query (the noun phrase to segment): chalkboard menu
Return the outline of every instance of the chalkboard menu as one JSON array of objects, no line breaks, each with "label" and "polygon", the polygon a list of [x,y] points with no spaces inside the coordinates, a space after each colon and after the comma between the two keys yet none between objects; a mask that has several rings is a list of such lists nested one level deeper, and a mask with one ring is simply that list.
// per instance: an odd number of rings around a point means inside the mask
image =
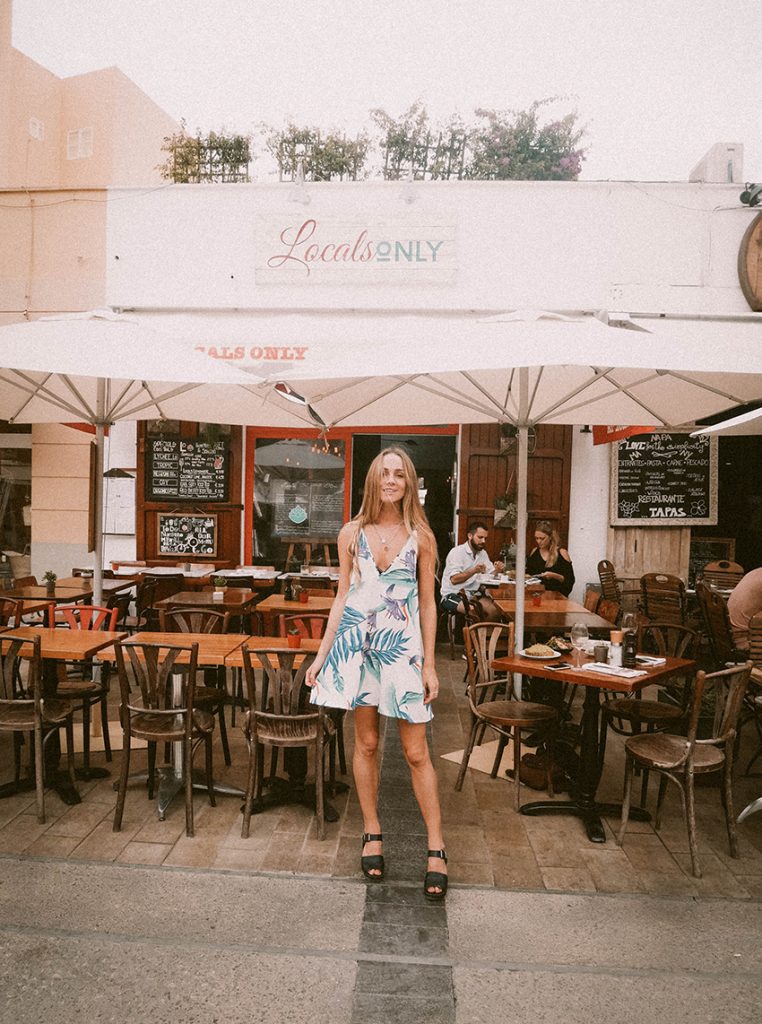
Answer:
[{"label": "chalkboard menu", "polygon": [[612,448],[611,524],[615,526],[700,526],[717,525],[717,438],[693,437],[680,431],[636,435],[616,443]]},{"label": "chalkboard menu", "polygon": [[306,482],[288,483],[279,480],[272,490],[273,514],[273,535],[277,537],[334,537],[342,527],[344,514],[343,481],[323,482]]},{"label": "chalkboard menu", "polygon": [[215,556],[217,552],[217,516],[213,514],[188,514],[164,513],[158,512],[157,516],[158,536],[158,554],[165,554]]},{"label": "chalkboard menu", "polygon": [[146,501],[163,501],[224,502],[228,500],[228,481],[229,449],[227,440],[207,442],[166,437],[148,437],[147,442],[146,471]]}]

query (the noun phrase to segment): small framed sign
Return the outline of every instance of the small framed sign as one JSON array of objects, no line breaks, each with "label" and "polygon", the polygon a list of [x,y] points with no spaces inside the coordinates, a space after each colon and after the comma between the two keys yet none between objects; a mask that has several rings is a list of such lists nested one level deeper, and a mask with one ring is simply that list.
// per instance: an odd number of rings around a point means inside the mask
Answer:
[{"label": "small framed sign", "polygon": [[199,555],[215,557],[217,553],[217,514],[194,514],[157,512],[158,553],[162,555]]}]

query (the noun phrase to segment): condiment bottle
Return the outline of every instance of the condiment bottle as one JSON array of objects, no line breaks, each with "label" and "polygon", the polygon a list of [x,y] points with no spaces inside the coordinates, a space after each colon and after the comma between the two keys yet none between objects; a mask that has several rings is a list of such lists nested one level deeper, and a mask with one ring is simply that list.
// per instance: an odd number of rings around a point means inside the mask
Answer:
[{"label": "condiment bottle", "polygon": [[637,641],[637,636],[634,630],[628,630],[625,634],[622,649],[622,666],[628,668],[636,668]]},{"label": "condiment bottle", "polygon": [[286,583],[284,590],[284,600],[289,601],[294,600],[293,587],[290,578]]},{"label": "condiment bottle", "polygon": [[622,667],[622,651],[623,633],[619,630],[611,630],[610,635],[609,662],[614,667]]}]

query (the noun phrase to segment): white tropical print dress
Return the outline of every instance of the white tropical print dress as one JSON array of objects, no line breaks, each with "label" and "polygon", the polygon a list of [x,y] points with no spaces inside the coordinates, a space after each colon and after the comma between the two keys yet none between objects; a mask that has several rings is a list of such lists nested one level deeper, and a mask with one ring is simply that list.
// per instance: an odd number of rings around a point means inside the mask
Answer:
[{"label": "white tropical print dress", "polygon": [[359,579],[353,579],[332,646],[320,671],[310,699],[313,704],[347,710],[363,706],[377,706],[380,714],[418,723],[431,721],[431,706],[424,704],[424,689],[422,679],[422,642],[420,628],[417,571],[418,540],[414,530],[385,571],[378,571],[365,534],[361,529],[358,540]]}]

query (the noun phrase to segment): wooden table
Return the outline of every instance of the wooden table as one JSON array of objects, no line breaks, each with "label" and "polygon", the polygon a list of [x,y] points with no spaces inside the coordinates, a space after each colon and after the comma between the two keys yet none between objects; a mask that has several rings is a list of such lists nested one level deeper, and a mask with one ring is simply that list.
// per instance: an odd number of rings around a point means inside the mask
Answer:
[{"label": "wooden table", "polygon": [[223,590],[221,599],[214,599],[212,589],[180,591],[155,603],[155,608],[169,610],[175,608],[200,608],[231,612],[239,615],[247,613],[257,600],[258,596],[256,592],[249,589],[229,587]]},{"label": "wooden table", "polygon": [[[41,654],[43,661],[43,686],[46,696],[54,696],[58,682],[55,663],[61,661],[84,661],[92,658],[105,647],[113,647],[114,642],[125,637],[125,633],[93,630],[77,630],[23,626],[0,634],[0,652],[4,652],[8,640],[17,638],[29,640],[39,636],[41,640]],[[47,784],[56,791],[66,804],[78,804],[81,800],[78,791],[72,788],[67,774],[58,772],[58,760],[60,756],[60,744],[51,742],[48,746],[49,755],[46,760]],[[14,788],[0,787],[0,798],[18,791],[15,784],[9,784]],[[35,788],[32,780],[29,788]]]},{"label": "wooden table", "polygon": [[[621,693],[636,693],[653,682],[662,682],[669,677],[690,674],[696,666],[694,661],[667,657],[664,666],[641,666],[645,675],[630,679],[584,671],[584,664],[592,663],[592,658],[586,656],[581,670],[574,669],[566,658],[556,659],[561,665],[569,664],[568,668],[554,668],[555,661],[540,661],[515,655],[495,659],[491,664],[500,673],[517,673],[537,678],[585,686],[585,695],[581,725],[580,756],[580,771],[572,798],[568,801],[539,801],[523,805],[520,813],[532,816],[547,814],[573,815],[582,819],[590,842],[605,843],[605,833],[600,816],[620,815],[622,804],[599,804],[595,798],[599,777],[599,742],[600,690],[609,690]],[[650,820],[650,816],[642,808],[632,808],[630,814],[636,820]]]},{"label": "wooden table", "polygon": [[[614,626],[609,620],[590,612],[582,605],[555,592],[543,591],[539,606],[533,604],[530,594],[526,595],[524,609],[525,627],[529,632],[545,634],[557,632],[562,633],[570,629],[577,622],[583,622],[591,632],[608,633]],[[510,619],[515,618],[516,606],[515,598],[503,598],[495,597],[495,601],[502,612]]]},{"label": "wooden table", "polygon": [[300,614],[329,613],[336,596],[331,592],[326,590],[326,597],[309,595],[307,602],[300,601],[286,600],[282,594],[273,594],[256,604],[256,611],[262,614],[263,620],[263,633],[269,635],[275,634],[275,621],[277,616],[285,614],[289,615]]},{"label": "wooden table", "polygon": [[80,582],[72,586],[62,586],[57,583],[52,593],[49,592],[46,586],[22,586],[0,592],[0,596],[17,600],[33,602],[46,606],[51,603],[76,603],[90,600],[92,596],[92,586],[84,585]]},{"label": "wooden table", "polygon": [[[102,592],[105,597],[114,593],[125,592],[134,586],[134,581],[126,578],[115,579],[109,578],[102,579]],[[75,589],[88,589],[91,596],[93,588],[93,579],[86,577],[72,577],[58,578],[56,585],[57,588]]]}]

